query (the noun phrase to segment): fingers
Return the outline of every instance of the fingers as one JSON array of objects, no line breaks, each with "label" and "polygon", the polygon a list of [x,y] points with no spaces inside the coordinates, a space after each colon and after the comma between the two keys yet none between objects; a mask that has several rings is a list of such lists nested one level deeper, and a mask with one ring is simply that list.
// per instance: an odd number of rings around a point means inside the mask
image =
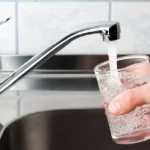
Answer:
[{"label": "fingers", "polygon": [[[127,113],[133,110],[138,106],[139,106],[150,103],[150,83],[149,83],[142,86],[132,89],[126,91],[120,94],[110,103],[108,108],[110,112],[114,115],[122,115]],[[132,66],[128,68],[127,67],[125,71],[135,74],[139,75],[144,76],[150,75],[150,63],[145,64],[139,65],[135,67],[136,66]],[[103,107],[104,107],[103,103],[102,106]]]},{"label": "fingers", "polygon": [[146,75],[150,75],[150,63],[145,64],[139,65],[135,67],[134,65],[132,68],[132,66],[128,68],[126,68],[126,71],[132,73],[139,75],[143,75],[142,76]]},{"label": "fingers", "polygon": [[128,90],[120,94],[110,103],[108,108],[110,112],[114,115],[122,115],[127,113],[133,110],[138,106],[139,106],[150,103],[150,83],[148,83],[144,85],[133,89]]},{"label": "fingers", "polygon": [[104,108],[105,108],[105,105],[102,99],[101,103],[101,107]]}]

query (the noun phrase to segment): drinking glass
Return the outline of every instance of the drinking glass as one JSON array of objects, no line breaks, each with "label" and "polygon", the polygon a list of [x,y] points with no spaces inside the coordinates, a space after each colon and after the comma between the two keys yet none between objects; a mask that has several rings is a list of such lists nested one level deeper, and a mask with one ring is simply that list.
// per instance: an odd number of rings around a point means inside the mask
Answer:
[{"label": "drinking glass", "polygon": [[150,104],[139,106],[132,111],[124,115],[116,116],[111,114],[108,109],[108,106],[112,99],[114,98],[120,93],[129,89],[135,88],[141,86],[148,83],[150,80],[150,78],[147,73],[149,71],[145,70],[144,74],[139,72],[143,67],[149,63],[149,57],[145,55],[131,55],[127,56],[121,57],[117,59],[117,63],[118,69],[116,70],[110,70],[109,63],[109,61],[104,62],[98,65],[94,68],[94,70],[100,91],[101,94],[103,98],[104,107],[110,129],[110,131],[112,138],[116,143],[121,144],[129,144],[136,143],[150,139]]}]

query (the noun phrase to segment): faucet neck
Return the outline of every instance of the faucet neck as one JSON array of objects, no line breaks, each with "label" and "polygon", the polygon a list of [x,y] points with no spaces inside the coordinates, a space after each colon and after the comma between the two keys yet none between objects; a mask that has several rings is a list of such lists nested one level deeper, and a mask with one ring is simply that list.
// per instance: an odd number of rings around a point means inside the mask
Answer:
[{"label": "faucet neck", "polygon": [[97,34],[97,33],[102,35],[104,41],[109,41],[116,40],[120,38],[120,27],[119,23],[115,22],[99,22],[101,23],[93,24],[85,28],[83,28],[72,33],[66,36],[56,43],[49,47],[45,50],[39,54],[36,55],[29,60],[18,69],[11,75],[2,82],[0,84],[0,93],[4,92],[4,91],[10,87],[29,73],[40,65],[44,63],[47,59],[51,58],[51,57],[62,49],[72,41],[80,37],[87,35],[93,34]]}]

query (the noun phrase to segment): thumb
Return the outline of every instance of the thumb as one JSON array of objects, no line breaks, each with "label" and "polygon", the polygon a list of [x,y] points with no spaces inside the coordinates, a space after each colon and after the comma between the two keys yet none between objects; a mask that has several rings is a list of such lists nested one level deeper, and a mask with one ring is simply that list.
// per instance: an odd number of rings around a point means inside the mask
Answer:
[{"label": "thumb", "polygon": [[144,85],[133,89],[128,90],[120,94],[116,97],[114,98],[116,99],[112,100],[108,107],[109,111],[114,115],[122,115],[127,113],[133,110],[138,106],[139,106],[150,103],[150,83],[148,83]]}]

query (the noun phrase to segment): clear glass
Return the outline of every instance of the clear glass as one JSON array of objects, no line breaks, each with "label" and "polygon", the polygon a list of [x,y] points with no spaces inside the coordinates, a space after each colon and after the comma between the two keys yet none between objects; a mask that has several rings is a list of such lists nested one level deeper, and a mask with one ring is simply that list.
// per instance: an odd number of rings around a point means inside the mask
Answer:
[{"label": "clear glass", "polygon": [[94,70],[100,91],[101,94],[103,98],[103,101],[106,114],[112,138],[116,143],[121,144],[129,144],[136,143],[150,139],[150,104],[145,105],[137,107],[135,110],[127,114],[119,116],[115,116],[109,113],[108,108],[108,106],[112,99],[122,92],[129,89],[141,86],[148,83],[150,81],[150,77],[146,72],[142,74],[138,72],[132,70],[137,70],[141,68],[148,63],[149,63],[149,57],[145,55],[130,55],[132,56],[127,56],[118,58],[117,60],[118,70],[115,71],[111,71],[109,67],[109,61],[104,62],[96,66]]}]

